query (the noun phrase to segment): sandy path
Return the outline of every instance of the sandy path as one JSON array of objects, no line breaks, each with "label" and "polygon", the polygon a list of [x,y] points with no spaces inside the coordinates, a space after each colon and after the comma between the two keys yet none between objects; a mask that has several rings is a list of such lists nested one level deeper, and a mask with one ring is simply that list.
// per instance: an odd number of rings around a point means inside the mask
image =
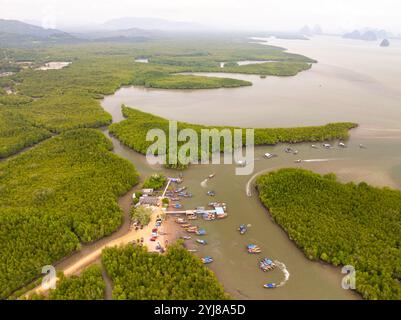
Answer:
[{"label": "sandy path", "polygon": [[[74,261],[67,265],[57,269],[57,271],[62,271],[67,277],[78,273],[86,267],[100,259],[103,249],[110,247],[122,246],[138,240],[144,237],[144,244],[148,249],[150,251],[156,251],[155,248],[158,242],[164,247],[165,240],[170,241],[170,236],[174,236],[163,230],[168,230],[167,222],[163,222],[162,227],[159,228],[159,231],[163,231],[167,233],[166,235],[159,236],[157,241],[155,242],[150,241],[152,230],[154,228],[157,217],[161,217],[163,213],[162,209],[158,207],[154,207],[153,210],[150,223],[142,229],[138,230],[129,230],[128,233],[101,245],[76,261]],[[45,293],[46,291],[41,285],[25,293],[25,296],[29,296],[34,293],[39,294]]]}]

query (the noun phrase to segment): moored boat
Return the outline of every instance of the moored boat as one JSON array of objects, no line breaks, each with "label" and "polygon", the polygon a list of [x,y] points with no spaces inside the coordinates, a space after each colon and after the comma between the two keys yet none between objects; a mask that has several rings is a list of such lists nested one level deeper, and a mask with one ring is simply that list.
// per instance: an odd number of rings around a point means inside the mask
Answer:
[{"label": "moored boat", "polygon": [[268,284],[264,284],[264,288],[269,288],[267,289],[275,288],[278,286],[274,283],[266,283]]},{"label": "moored boat", "polygon": [[192,227],[188,227],[186,230],[187,232],[192,233],[196,233],[198,231],[198,227],[194,226]]},{"label": "moored boat", "polygon": [[200,236],[206,235],[206,230],[204,229],[200,229],[196,231],[196,234]]},{"label": "moored boat", "polygon": [[248,253],[253,254],[257,254],[261,252],[261,251],[260,247],[254,244],[249,244],[248,246],[247,244],[247,249]]},{"label": "moored boat", "polygon": [[205,257],[201,258],[201,259],[204,264],[208,264],[213,262],[213,258],[209,256]]},{"label": "moored boat", "polygon": [[260,262],[260,265],[259,265],[262,271],[267,272],[265,271],[270,271],[274,269],[275,269],[276,265],[272,260],[267,258],[263,258]]},{"label": "moored boat", "polygon": [[181,236],[181,239],[186,240],[190,240],[191,238],[191,236]]},{"label": "moored boat", "polygon": [[207,241],[202,239],[196,239],[196,242],[200,244],[205,245],[207,244]]}]

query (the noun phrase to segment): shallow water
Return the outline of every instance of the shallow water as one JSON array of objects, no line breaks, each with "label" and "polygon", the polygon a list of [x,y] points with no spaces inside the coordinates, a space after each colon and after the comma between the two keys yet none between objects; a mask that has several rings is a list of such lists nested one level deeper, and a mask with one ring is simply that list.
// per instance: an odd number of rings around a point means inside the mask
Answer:
[{"label": "shallow water", "polygon": [[[332,121],[354,121],[360,123],[362,127],[352,131],[352,138],[347,143],[347,148],[341,148],[334,144],[335,148],[327,150],[321,147],[314,149],[308,144],[297,144],[298,155],[283,153],[284,145],[257,147],[254,174],[284,167],[301,167],[322,173],[335,172],[342,181],[365,181],[374,185],[399,188],[401,184],[401,143],[400,90],[393,81],[401,81],[394,74],[401,68],[401,64],[392,68],[387,65],[397,59],[401,62],[400,47],[377,48],[369,44],[333,38],[320,37],[309,41],[285,40],[274,40],[274,44],[290,48],[294,52],[305,54],[320,61],[309,70],[294,77],[261,79],[257,76],[235,75],[235,78],[248,79],[255,83],[252,87],[209,90],[162,90],[138,88],[123,88],[102,101],[103,108],[112,114],[114,123],[123,120],[119,105],[124,104],[171,119],[205,124],[232,125],[263,127],[323,124]],[[227,202],[229,215],[226,220],[196,223],[206,228],[208,235],[204,238],[210,243],[203,247],[189,241],[188,246],[200,249],[198,255],[211,255],[215,260],[210,266],[228,291],[236,297],[246,299],[354,299],[360,296],[341,288],[341,269],[308,260],[279,226],[274,223],[259,201],[250,182],[251,176],[235,176],[235,165],[195,165],[184,172],[185,184],[195,197],[182,202],[188,210],[212,201]],[[145,158],[126,147],[113,138],[116,153],[132,161],[144,177],[158,171],[166,171],[166,175],[177,175],[177,173],[148,165]],[[284,262],[290,274],[289,280],[283,287],[272,290],[263,289],[263,284],[269,282],[281,283],[283,276],[279,269],[267,274],[258,269],[258,259],[264,256]],[[262,248],[261,256],[251,256],[246,253],[244,246],[249,243],[255,243]],[[382,67],[365,65],[377,61],[378,50],[387,50],[382,58]],[[239,224],[251,224],[248,233],[242,236],[237,231]],[[278,154],[278,158],[262,159],[265,152]],[[210,173],[216,173],[216,178],[200,184]],[[214,199],[206,195],[207,190],[214,190],[217,194]],[[249,183],[253,196],[247,197],[246,188]],[[297,159],[309,160],[298,164],[293,163]],[[366,149],[359,148],[359,144],[366,145]],[[341,59],[334,59],[338,55]]]}]

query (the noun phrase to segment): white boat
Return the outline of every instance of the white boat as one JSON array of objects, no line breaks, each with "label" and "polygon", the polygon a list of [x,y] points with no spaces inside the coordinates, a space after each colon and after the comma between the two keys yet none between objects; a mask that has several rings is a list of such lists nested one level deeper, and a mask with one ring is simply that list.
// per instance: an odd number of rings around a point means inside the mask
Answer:
[{"label": "white boat", "polygon": [[270,159],[275,157],[278,155],[267,153],[265,153],[264,156],[265,158]]},{"label": "white boat", "polygon": [[331,144],[325,143],[323,145],[324,148],[331,148],[332,147]]},{"label": "white boat", "polygon": [[338,145],[341,147],[344,148],[346,147],[345,143],[341,142],[340,141]]}]

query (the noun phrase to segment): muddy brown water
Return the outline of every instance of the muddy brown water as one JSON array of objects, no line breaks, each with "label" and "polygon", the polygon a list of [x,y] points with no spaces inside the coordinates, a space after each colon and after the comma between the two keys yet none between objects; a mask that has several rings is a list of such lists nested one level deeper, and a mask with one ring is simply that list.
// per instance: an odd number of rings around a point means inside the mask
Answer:
[{"label": "muddy brown water", "polygon": [[[399,75],[401,71],[401,45],[395,43],[391,48],[383,48],[359,41],[353,41],[332,37],[316,37],[309,41],[293,40],[272,40],[273,44],[279,45],[319,60],[310,70],[293,77],[269,77],[262,79],[257,76],[237,75],[231,77],[253,81],[253,87],[209,90],[161,90],[132,87],[122,88],[102,101],[103,108],[112,114],[114,123],[123,120],[119,106],[124,104],[171,119],[211,125],[234,125],[256,127],[299,126],[325,123],[335,121],[357,121],[361,126],[351,132],[351,138],[347,143],[347,148],[341,148],[334,142],[334,149],[323,149],[319,143],[316,150],[308,143],[294,145],[299,152],[296,156],[283,152],[284,145],[256,147],[255,152],[255,166],[253,174],[248,176],[236,176],[234,165],[194,165],[184,172],[185,184],[195,197],[182,202],[187,210],[204,205],[211,201],[222,201],[227,203],[229,215],[225,220],[211,222],[199,221],[195,222],[206,229],[208,234],[204,237],[209,243],[205,246],[196,245],[193,239],[188,242],[188,247],[198,249],[198,256],[211,255],[215,260],[210,266],[229,293],[239,299],[358,299],[359,295],[341,288],[342,270],[317,262],[309,261],[278,225],[274,223],[266,210],[259,201],[250,180],[254,174],[284,167],[301,167],[321,173],[335,172],[342,181],[365,181],[374,185],[397,188],[401,187],[401,88]],[[144,178],[158,171],[175,177],[178,173],[149,165],[144,157],[124,146],[111,136],[115,153],[131,161]],[[283,274],[278,270],[265,274],[257,268],[260,257],[267,257],[284,262],[290,273],[289,281],[282,287],[270,291],[262,287],[265,282],[281,282]],[[244,249],[247,243],[255,243],[263,249],[260,256],[249,256]],[[249,224],[250,228],[244,236],[239,235],[237,229],[240,224]],[[279,154],[277,158],[267,160],[262,157],[266,152]],[[202,185],[202,181],[211,173],[216,173],[215,178]],[[216,190],[216,198],[211,198],[205,194],[209,190]],[[251,197],[247,196],[246,187],[249,183],[253,192]],[[298,164],[293,161],[297,159],[308,160]],[[360,149],[359,144],[365,145],[367,149]]]}]

